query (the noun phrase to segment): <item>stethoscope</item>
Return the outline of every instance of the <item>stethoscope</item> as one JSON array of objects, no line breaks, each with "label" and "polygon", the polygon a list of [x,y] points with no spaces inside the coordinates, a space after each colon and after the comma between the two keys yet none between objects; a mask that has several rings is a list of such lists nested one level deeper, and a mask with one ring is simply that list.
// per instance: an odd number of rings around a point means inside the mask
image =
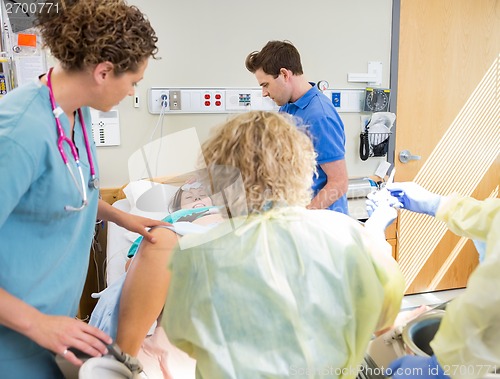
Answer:
[{"label": "stethoscope", "polygon": [[[49,91],[49,96],[58,131],[58,137],[57,144],[61,157],[71,176],[75,185],[79,192],[82,198],[82,202],[79,207],[75,207],[68,205],[65,206],[65,210],[70,211],[81,211],[88,203],[86,186],[76,147],[72,140],[66,136],[59,119],[60,115],[64,113],[62,109],[56,106],[56,104],[52,89],[51,79],[51,75],[53,68],[50,68],[47,74],[47,84]],[[90,145],[86,129],[84,118],[81,110],[79,107],[78,114],[83,134],[90,170],[91,177],[87,186],[91,189],[99,189],[99,182],[96,176],[92,158]],[[69,164],[69,162],[63,147],[64,143],[65,143],[69,146],[77,168],[79,176],[79,183]]]}]

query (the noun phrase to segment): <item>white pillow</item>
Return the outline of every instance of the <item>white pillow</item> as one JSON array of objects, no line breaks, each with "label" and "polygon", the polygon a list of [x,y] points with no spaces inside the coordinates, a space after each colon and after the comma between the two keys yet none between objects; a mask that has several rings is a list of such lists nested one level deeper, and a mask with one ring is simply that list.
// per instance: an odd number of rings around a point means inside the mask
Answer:
[{"label": "white pillow", "polygon": [[173,198],[179,187],[167,184],[156,183],[146,180],[140,180],[138,181],[130,182],[123,190],[130,205],[130,213],[137,215],[154,219],[163,219],[169,212],[169,205]]},{"label": "white pillow", "polygon": [[[140,216],[158,220],[165,218],[169,213],[169,206],[173,198],[179,187],[168,184],[163,184],[154,182],[147,180],[132,181],[123,189],[130,206],[129,213]],[[126,231],[125,238],[132,243],[141,235],[137,233]]]}]

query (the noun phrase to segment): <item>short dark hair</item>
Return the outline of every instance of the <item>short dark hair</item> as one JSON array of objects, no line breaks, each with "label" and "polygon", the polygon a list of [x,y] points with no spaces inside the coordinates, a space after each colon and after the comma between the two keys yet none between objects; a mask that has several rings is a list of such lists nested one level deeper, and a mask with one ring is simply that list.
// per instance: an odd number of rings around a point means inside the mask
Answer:
[{"label": "short dark hair", "polygon": [[270,41],[263,47],[261,51],[254,51],[247,56],[245,63],[246,67],[250,72],[255,73],[258,69],[262,69],[266,74],[275,76],[275,78],[279,75],[281,67],[292,71],[294,75],[302,75],[303,71],[299,52],[291,42],[286,40],[284,41]]}]

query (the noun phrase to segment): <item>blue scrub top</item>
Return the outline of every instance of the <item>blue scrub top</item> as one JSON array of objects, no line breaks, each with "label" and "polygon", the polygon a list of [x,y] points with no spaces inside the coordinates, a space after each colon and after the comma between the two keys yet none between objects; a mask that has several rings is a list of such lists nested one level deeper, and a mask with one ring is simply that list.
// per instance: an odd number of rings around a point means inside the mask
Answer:
[{"label": "blue scrub top", "polygon": [[[14,90],[0,100],[0,175],[2,182],[0,189],[0,288],[49,315],[76,316],[86,276],[98,205],[98,190],[87,188],[89,205],[80,212],[65,211],[65,205],[80,206],[82,199],[65,166],[57,147],[57,128],[50,104],[48,88],[37,80]],[[0,370],[2,378],[54,378],[60,375],[51,353],[17,332],[0,325]],[[89,182],[90,170],[80,120],[75,116],[74,141],[79,152],[85,183]],[[88,137],[92,137],[90,112],[87,107],[83,111]],[[66,135],[71,137],[68,118],[64,114],[60,118]],[[94,162],[96,155],[94,142],[90,140],[91,149]],[[75,161],[67,148],[66,153],[71,164]]]},{"label": "blue scrub top", "polygon": [[[314,196],[326,185],[327,177],[320,165],[326,163],[344,159],[345,157],[345,137],[344,126],[342,121],[331,101],[318,89],[314,83],[310,83],[313,87],[295,102],[286,104],[280,107],[280,112],[285,112],[301,119],[308,129],[312,137],[313,144],[317,155],[317,169],[318,175],[314,177],[313,190]],[[328,209],[348,214],[347,200],[346,194],[331,205]]]}]

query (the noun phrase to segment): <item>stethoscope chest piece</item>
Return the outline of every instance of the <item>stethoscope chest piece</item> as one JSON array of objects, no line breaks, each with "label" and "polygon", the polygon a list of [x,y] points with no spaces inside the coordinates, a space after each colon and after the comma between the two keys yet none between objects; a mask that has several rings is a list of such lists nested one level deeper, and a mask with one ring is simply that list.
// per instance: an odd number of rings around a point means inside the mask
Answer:
[{"label": "stethoscope chest piece", "polygon": [[88,185],[90,189],[94,189],[98,190],[100,185],[99,180],[99,179],[95,177],[90,179]]}]

